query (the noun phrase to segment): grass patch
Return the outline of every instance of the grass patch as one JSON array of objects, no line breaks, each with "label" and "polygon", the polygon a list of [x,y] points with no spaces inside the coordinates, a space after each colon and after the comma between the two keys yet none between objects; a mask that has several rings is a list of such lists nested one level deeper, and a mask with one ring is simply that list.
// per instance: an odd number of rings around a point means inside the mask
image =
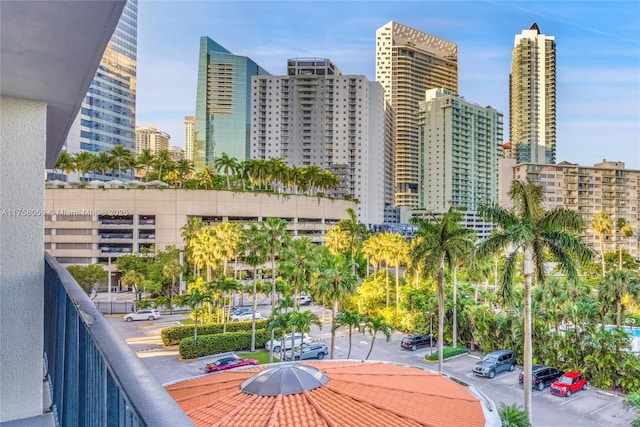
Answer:
[{"label": "grass patch", "polygon": [[[455,356],[468,353],[470,351],[466,347],[462,346],[457,347],[443,347],[443,359],[446,359]],[[430,361],[438,361],[438,353],[436,350],[433,354],[425,356],[425,360]]]},{"label": "grass patch", "polygon": [[194,324],[194,320],[190,318],[186,319],[180,319],[179,322],[184,325],[192,325]]},{"label": "grass patch", "polygon": [[[268,364],[269,362],[269,352],[262,350],[252,353],[250,352],[240,353],[237,355],[243,358],[250,358],[258,360],[259,364]],[[279,362],[279,360],[274,354],[273,361],[274,362]]]}]

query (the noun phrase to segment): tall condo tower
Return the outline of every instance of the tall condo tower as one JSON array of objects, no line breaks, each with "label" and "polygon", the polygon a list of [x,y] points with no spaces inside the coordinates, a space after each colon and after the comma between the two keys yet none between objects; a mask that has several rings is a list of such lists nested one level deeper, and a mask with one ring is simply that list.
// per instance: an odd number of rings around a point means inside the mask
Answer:
[{"label": "tall condo tower", "polygon": [[483,202],[496,202],[498,197],[498,162],[502,155],[503,125],[503,115],[491,107],[482,107],[442,89],[431,89],[426,92],[425,100],[420,103],[419,125],[420,135],[420,156],[425,160],[421,162],[420,176],[419,207],[435,213],[445,213],[450,207],[463,208],[468,211],[477,211],[479,204]]},{"label": "tall condo tower", "polygon": [[365,224],[381,224],[384,218],[384,206],[392,203],[393,179],[391,172],[393,163],[393,139],[389,130],[391,109],[387,108],[382,86],[376,82],[370,82],[364,75],[342,75],[337,67],[328,59],[308,58],[288,59],[287,75],[277,76],[254,77],[252,82],[251,159],[281,158],[290,166],[304,167],[315,165],[336,175],[339,180],[339,188],[331,194],[337,197],[350,196],[358,200],[357,213],[359,221]]},{"label": "tall condo tower", "polygon": [[165,150],[169,150],[170,135],[163,131],[159,131],[155,125],[144,126],[136,127],[135,132],[135,154],[140,155],[144,149],[150,150],[152,154],[156,154],[160,151]]},{"label": "tall condo tower", "polygon": [[510,134],[511,148],[510,155],[520,163],[531,163],[552,164],[556,163],[556,47],[554,37],[542,35],[535,22],[531,27],[515,37],[510,78]]},{"label": "tall condo tower", "polygon": [[195,133],[195,116],[184,116],[185,134],[185,157],[189,160],[193,161],[194,157],[193,156],[194,143]]},{"label": "tall condo tower", "polygon": [[426,89],[448,88],[453,94],[458,94],[458,50],[456,44],[414,29],[391,21],[376,31],[376,80],[381,83],[385,91],[385,96],[395,111],[395,142],[396,146],[395,175],[395,205],[418,208],[419,174],[420,169],[418,122],[419,103],[424,100]]},{"label": "tall condo tower", "polygon": [[249,139],[251,83],[252,76],[269,74],[248,57],[233,54],[219,44],[207,37],[200,37],[200,48],[196,99],[195,138],[193,157],[195,171],[200,171],[207,165],[213,165],[215,158],[225,153],[241,162],[249,159]]},{"label": "tall condo tower", "polygon": [[128,0],[115,30],[104,53],[100,64],[82,104],[81,108],[69,132],[65,145],[66,152],[76,153],[82,150],[93,152],[108,151],[120,144],[133,152],[135,147],[135,118],[137,51],[137,0]]}]

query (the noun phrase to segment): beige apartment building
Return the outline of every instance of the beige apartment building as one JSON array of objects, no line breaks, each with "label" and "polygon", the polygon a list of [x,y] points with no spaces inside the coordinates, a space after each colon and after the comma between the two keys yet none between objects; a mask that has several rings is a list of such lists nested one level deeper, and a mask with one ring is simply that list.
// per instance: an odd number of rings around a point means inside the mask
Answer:
[{"label": "beige apartment building", "polygon": [[[510,206],[508,191],[512,180],[528,180],[540,183],[544,186],[544,204],[546,209],[562,207],[581,213],[586,225],[585,241],[597,251],[600,247],[600,239],[591,227],[591,220],[597,212],[605,212],[613,222],[614,226],[611,234],[607,235],[604,242],[604,253],[616,251],[621,247],[627,250],[635,260],[640,259],[640,170],[625,169],[625,163],[605,160],[590,167],[564,162],[557,164],[540,164],[528,163],[516,164],[516,159],[500,159],[499,202],[501,206]],[[615,225],[619,218],[624,219],[632,228],[633,236],[625,237],[616,232]]]},{"label": "beige apartment building", "polygon": [[149,125],[147,126],[136,127],[135,132],[135,154],[140,155],[144,149],[148,149],[155,154],[162,150],[169,150],[170,135],[157,129],[156,125]]},{"label": "beige apartment building", "polygon": [[284,218],[288,223],[288,230],[292,236],[307,237],[314,242],[321,243],[326,230],[334,226],[342,219],[348,219],[347,208],[355,209],[355,203],[350,201],[292,195],[276,195],[205,190],[100,188],[94,189],[48,188],[45,192],[45,249],[64,265],[101,263],[125,254],[138,253],[142,248],[174,246],[181,249],[185,247],[181,235],[181,228],[192,218],[199,217],[208,223],[215,224],[227,221],[246,223],[259,222],[271,217]]},{"label": "beige apartment building", "polygon": [[419,126],[418,121],[419,103],[425,99],[425,90],[443,88],[451,91],[456,96],[458,92],[458,51],[457,44],[392,21],[376,30],[376,79],[384,88],[385,97],[395,112],[395,206],[419,207],[419,172],[420,168],[419,143]]}]

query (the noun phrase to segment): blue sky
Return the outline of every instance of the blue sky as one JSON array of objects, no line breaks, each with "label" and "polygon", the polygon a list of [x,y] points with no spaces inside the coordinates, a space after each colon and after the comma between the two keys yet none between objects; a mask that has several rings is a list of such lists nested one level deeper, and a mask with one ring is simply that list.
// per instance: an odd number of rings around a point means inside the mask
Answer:
[{"label": "blue sky", "polygon": [[208,36],[235,54],[247,55],[273,75],[286,74],[286,59],[300,57],[330,58],[344,74],[362,74],[375,81],[375,31],[391,20],[459,44],[459,91],[468,101],[492,106],[505,115],[505,140],[508,140],[508,84],[514,36],[536,22],[543,34],[554,36],[557,44],[557,159],[589,166],[606,159],[626,162],[626,168],[640,169],[640,1],[552,1],[548,2],[502,1],[212,1],[138,1],[138,50],[137,125],[155,124],[170,135],[172,145],[184,146],[184,115],[194,115],[199,43],[200,36]]}]

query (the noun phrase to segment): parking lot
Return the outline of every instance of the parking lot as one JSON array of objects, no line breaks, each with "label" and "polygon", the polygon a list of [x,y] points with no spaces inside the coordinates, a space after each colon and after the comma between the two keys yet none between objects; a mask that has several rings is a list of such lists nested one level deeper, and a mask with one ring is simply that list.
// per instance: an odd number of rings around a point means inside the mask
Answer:
[{"label": "parking lot", "polygon": [[[542,391],[532,390],[533,425],[542,427],[569,426],[574,425],[600,427],[605,426],[629,426],[635,417],[635,413],[623,410],[621,397],[595,389],[590,386],[588,390],[575,393],[569,398],[559,397],[551,395],[547,387]],[[113,325],[161,383],[165,384],[203,374],[204,365],[217,358],[213,356],[194,361],[179,361],[177,348],[163,349],[159,336],[162,327],[175,326],[184,315],[164,316],[155,322],[124,322],[120,316],[111,318]],[[444,362],[445,374],[475,387],[493,400],[497,406],[501,403],[522,405],[524,392],[518,382],[519,368],[512,372],[504,372],[491,379],[475,376],[470,370],[479,357],[471,355],[464,355]],[[402,350],[399,345],[403,335],[395,332],[388,343],[382,334],[378,335],[369,360],[381,360],[410,365],[437,371],[439,364],[423,362],[423,357],[432,350],[427,347],[414,351]],[[371,338],[370,334],[353,334],[352,339],[351,359],[360,360],[364,359],[370,348]],[[346,359],[349,345],[349,340],[344,330],[338,330],[336,342],[335,359]],[[310,335],[313,340],[325,340],[329,345],[330,335],[330,327],[327,321],[322,329],[313,328]],[[312,306],[313,310],[322,315],[321,308]]]}]

